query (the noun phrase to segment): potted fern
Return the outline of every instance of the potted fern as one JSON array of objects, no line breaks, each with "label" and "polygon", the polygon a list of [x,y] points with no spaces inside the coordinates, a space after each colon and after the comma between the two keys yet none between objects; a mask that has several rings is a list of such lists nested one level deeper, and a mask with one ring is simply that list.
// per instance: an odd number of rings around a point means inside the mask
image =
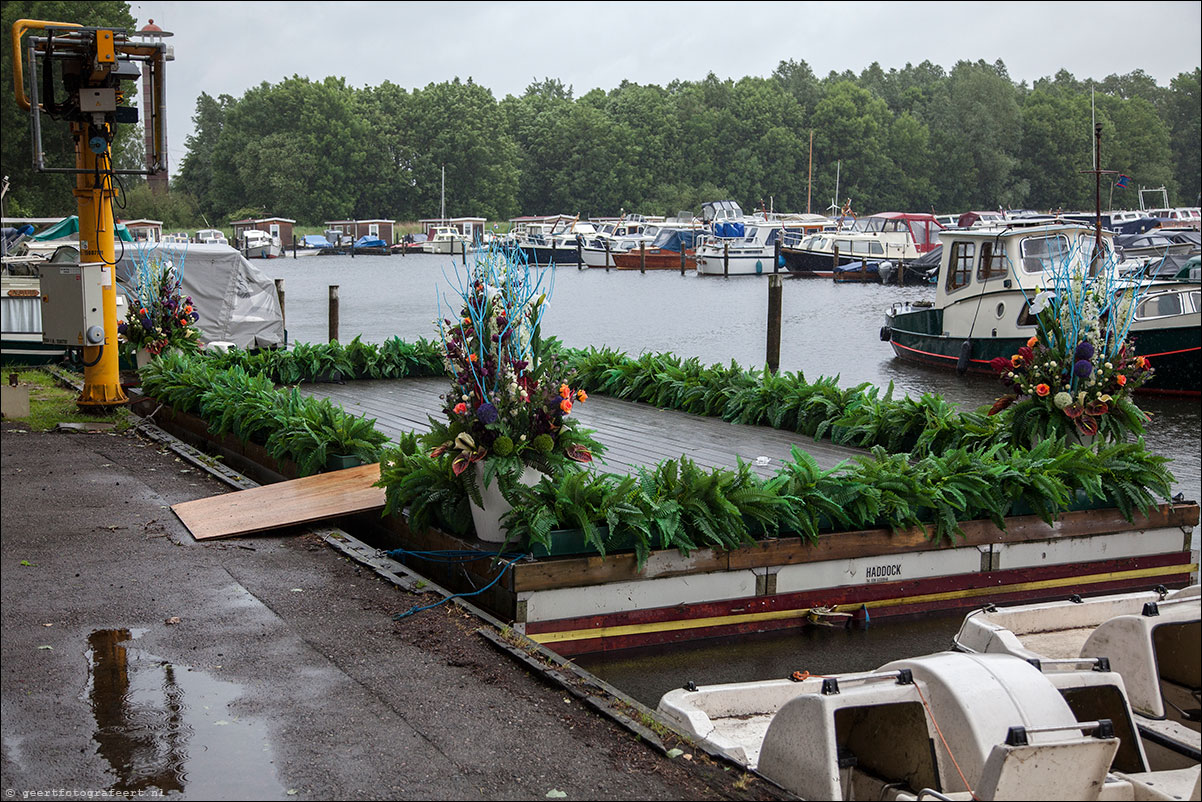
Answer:
[{"label": "potted fern", "polygon": [[553,344],[541,338],[541,321],[546,310],[553,269],[533,270],[519,250],[496,247],[478,253],[471,267],[455,273],[457,283],[447,304],[452,313],[439,318],[439,346],[452,382],[444,397],[443,420],[431,419],[431,431],[423,440],[432,447],[431,458],[449,458],[451,474],[459,479],[470,502],[477,537],[498,543],[507,540],[500,521],[518,484],[535,485],[543,475],[556,476],[578,469],[599,451],[599,445],[570,416],[574,406],[587,400],[586,393],[567,384],[568,367],[556,356]]}]

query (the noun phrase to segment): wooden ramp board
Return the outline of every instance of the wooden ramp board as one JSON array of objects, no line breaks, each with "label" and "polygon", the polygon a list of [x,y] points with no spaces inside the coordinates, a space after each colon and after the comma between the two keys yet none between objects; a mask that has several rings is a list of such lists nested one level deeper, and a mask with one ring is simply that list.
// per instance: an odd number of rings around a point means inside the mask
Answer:
[{"label": "wooden ramp board", "polygon": [[176,504],[171,508],[198,541],[261,532],[373,510],[382,510],[385,504],[385,490],[372,485],[380,479],[380,463],[375,463]]}]

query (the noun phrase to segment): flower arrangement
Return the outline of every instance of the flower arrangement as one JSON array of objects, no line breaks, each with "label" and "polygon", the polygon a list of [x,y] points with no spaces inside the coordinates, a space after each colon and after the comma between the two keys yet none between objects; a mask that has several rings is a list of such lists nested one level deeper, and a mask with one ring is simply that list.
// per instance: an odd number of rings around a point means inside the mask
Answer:
[{"label": "flower arrangement", "polygon": [[190,350],[198,346],[199,331],[195,325],[200,316],[193,307],[192,298],[183,296],[181,288],[184,259],[183,253],[177,255],[179,264],[168,258],[150,258],[139,252],[127,301],[128,307],[124,320],[118,324],[118,333],[130,345],[156,355],[175,348]]},{"label": "flower arrangement", "polygon": [[1141,286],[1121,283],[1112,265],[1106,264],[1092,277],[1086,270],[1086,260],[1070,256],[1050,269],[1051,287],[1040,290],[1030,302],[1030,310],[1037,318],[1037,332],[1013,356],[993,359],[991,364],[1009,391],[992,406],[990,415],[1014,406],[1014,437],[1060,437],[1124,439],[1128,433],[1142,434],[1146,415],[1131,400],[1132,393],[1150,379],[1154,372],[1147,358],[1137,355],[1127,336]]},{"label": "flower arrangement", "polygon": [[553,476],[578,468],[579,464],[590,462],[601,447],[569,417],[575,406],[588,400],[584,390],[570,387],[566,364],[555,355],[555,343],[541,338],[541,324],[553,286],[553,270],[533,271],[519,250],[496,247],[477,253],[473,267],[455,273],[455,299],[448,301],[456,316],[441,317],[439,347],[453,384],[443,397],[445,421],[431,421],[432,429],[425,439],[433,448],[431,458],[450,457],[453,475],[464,477],[470,497],[482,507],[471,464],[482,463],[485,487],[495,475],[500,478],[502,491],[512,488],[527,466]]}]

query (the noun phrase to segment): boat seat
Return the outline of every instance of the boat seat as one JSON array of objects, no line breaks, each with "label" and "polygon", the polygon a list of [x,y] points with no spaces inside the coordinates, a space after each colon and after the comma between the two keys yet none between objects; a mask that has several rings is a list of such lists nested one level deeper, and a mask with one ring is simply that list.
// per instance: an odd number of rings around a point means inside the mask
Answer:
[{"label": "boat seat", "polygon": [[1173,770],[1125,774],[1118,772],[1111,773],[1113,779],[1129,783],[1133,794],[1128,798],[1136,802],[1159,800],[1199,800],[1202,795],[1202,766],[1196,765],[1191,767]]}]

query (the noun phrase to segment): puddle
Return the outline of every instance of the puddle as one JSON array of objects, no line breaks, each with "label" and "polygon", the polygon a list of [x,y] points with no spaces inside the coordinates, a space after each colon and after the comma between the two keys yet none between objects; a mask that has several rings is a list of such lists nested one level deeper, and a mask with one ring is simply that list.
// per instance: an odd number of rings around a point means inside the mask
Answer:
[{"label": "puddle", "polygon": [[110,789],[115,795],[158,794],[208,798],[267,799],[287,796],[276,778],[265,724],[251,719],[238,719],[229,707],[243,692],[241,685],[217,679],[207,672],[170,664],[130,644],[145,630],[98,630],[88,637],[89,686],[87,692],[96,723],[96,752],[108,762],[114,779]]}]

